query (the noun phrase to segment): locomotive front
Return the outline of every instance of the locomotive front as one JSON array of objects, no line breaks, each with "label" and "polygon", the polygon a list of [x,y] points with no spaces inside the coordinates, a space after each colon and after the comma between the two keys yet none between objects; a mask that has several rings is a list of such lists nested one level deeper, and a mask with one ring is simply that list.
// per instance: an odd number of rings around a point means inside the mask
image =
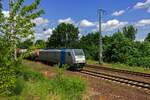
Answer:
[{"label": "locomotive front", "polygon": [[78,69],[82,68],[81,69],[84,67],[85,63],[85,55],[82,49],[73,49],[73,53],[74,57],[73,55],[74,61],[74,66]]}]

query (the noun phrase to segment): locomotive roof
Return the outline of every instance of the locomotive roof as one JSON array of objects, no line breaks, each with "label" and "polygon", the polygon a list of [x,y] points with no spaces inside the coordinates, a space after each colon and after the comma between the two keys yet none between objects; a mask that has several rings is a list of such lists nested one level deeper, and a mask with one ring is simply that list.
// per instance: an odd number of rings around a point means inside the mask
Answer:
[{"label": "locomotive roof", "polygon": [[76,49],[40,49],[40,51],[58,51],[59,52],[63,50],[66,51],[78,50]]}]

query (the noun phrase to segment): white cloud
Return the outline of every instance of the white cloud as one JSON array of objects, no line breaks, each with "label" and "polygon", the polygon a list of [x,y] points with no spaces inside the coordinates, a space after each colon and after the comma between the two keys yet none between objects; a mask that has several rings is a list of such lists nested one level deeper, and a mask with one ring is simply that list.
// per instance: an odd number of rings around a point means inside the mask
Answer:
[{"label": "white cloud", "polygon": [[150,0],[146,0],[145,2],[138,2],[134,7],[134,9],[137,9],[146,8],[150,6]]},{"label": "white cloud", "polygon": [[125,10],[119,10],[121,11],[117,11],[112,14],[112,16],[119,16],[125,13]]},{"label": "white cloud", "polygon": [[136,26],[143,26],[150,25],[150,19],[143,19],[139,21],[136,23]]},{"label": "white cloud", "polygon": [[5,17],[9,17],[9,11],[2,11],[2,13],[3,13]]},{"label": "white cloud", "polygon": [[52,35],[52,31],[54,31],[50,28],[45,31],[44,32],[45,35]]},{"label": "white cloud", "polygon": [[42,39],[43,40],[47,40],[52,34],[53,29],[49,28],[45,31],[36,32],[35,34],[36,40]]},{"label": "white cloud", "polygon": [[96,25],[94,23],[89,21],[85,19],[81,21],[80,24],[81,27],[91,27]]},{"label": "white cloud", "polygon": [[58,23],[63,23],[74,24],[75,23],[74,20],[73,21],[70,17],[66,19],[60,19],[59,18]]},{"label": "white cloud", "polygon": [[50,21],[41,17],[39,17],[31,21],[34,23],[38,26],[48,24],[49,22]]},{"label": "white cloud", "polygon": [[79,35],[79,39],[84,35],[80,33],[79,33],[78,37]]},{"label": "white cloud", "polygon": [[148,8],[147,12],[150,13],[150,0],[146,0],[145,2],[139,2],[132,8],[136,9],[139,9]]},{"label": "white cloud", "polygon": [[[128,22],[124,21],[120,21],[116,19],[112,19],[114,20],[109,20],[105,23],[102,23],[102,30],[105,31],[113,31],[113,30],[121,28],[128,24]],[[97,29],[99,26],[100,25],[97,25]]]}]

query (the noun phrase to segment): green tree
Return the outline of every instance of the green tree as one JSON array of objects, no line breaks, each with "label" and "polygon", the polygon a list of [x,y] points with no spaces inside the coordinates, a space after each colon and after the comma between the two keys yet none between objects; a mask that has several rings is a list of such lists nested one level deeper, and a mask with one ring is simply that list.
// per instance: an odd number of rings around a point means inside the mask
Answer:
[{"label": "green tree", "polygon": [[35,44],[36,47],[40,49],[42,49],[46,47],[46,42],[43,40],[37,40]]},{"label": "green tree", "polygon": [[82,46],[82,44],[88,45],[86,44],[91,45],[99,45],[99,33],[97,32],[91,32],[93,33],[89,33],[85,36],[81,37],[80,41]]},{"label": "green tree", "polygon": [[99,46],[99,33],[97,32],[92,32],[94,33],[90,33],[85,36],[81,37],[80,42],[80,48],[82,48],[85,52],[87,58],[89,59],[98,60],[98,52],[99,48],[98,50]]},{"label": "green tree", "polygon": [[137,32],[137,31],[136,27],[135,29],[133,25],[130,25],[128,26],[123,27],[122,31],[123,29],[123,35],[124,33],[125,37],[129,38],[131,40],[135,40]]},{"label": "green tree", "polygon": [[2,9],[1,0],[0,1],[0,23],[0,45],[0,81],[1,79],[0,88],[0,95],[3,94],[12,94],[14,89],[16,85],[15,86],[18,71],[19,71],[22,58],[22,56],[17,59],[16,56],[16,46],[24,39],[33,39],[34,35],[34,32],[33,27],[36,25],[30,21],[38,17],[42,14],[44,13],[44,11],[39,9],[38,11],[38,6],[40,2],[40,0],[35,0],[32,4],[28,5],[26,5],[24,4],[24,0],[11,0],[7,1],[9,2],[8,8],[9,6],[9,15],[10,16],[6,17],[2,14]]},{"label": "green tree", "polygon": [[145,42],[146,41],[150,42],[150,33],[148,33],[147,37],[145,38]]},{"label": "green tree", "polygon": [[[0,0],[0,17],[1,19],[3,14],[2,13],[2,0]],[[1,21],[1,20],[0,19],[0,21]]]},{"label": "green tree", "polygon": [[127,38],[120,32],[116,32],[118,33],[113,34],[113,36],[110,36],[108,40],[108,37],[107,38],[108,41],[105,43],[104,51],[103,53],[104,57],[104,61],[109,62],[114,62],[127,63],[128,61],[132,56],[132,55],[136,55],[134,54],[136,50],[133,45],[133,41],[131,41]]},{"label": "green tree", "polygon": [[24,49],[29,49],[32,45],[33,47],[33,40],[29,39],[26,40],[20,43],[18,47]]},{"label": "green tree", "polygon": [[58,25],[55,29],[54,31],[53,29],[53,34],[48,38],[47,47],[54,48],[58,48],[65,47],[65,48],[69,47],[73,47],[77,45],[78,36],[79,32],[78,27],[76,27],[72,24],[70,24],[62,23]]},{"label": "green tree", "polygon": [[[2,28],[2,24],[4,20],[4,16],[2,12],[2,7],[3,9],[2,4],[2,0],[0,0],[0,28],[1,26]],[[1,27],[0,29],[0,37],[2,33],[1,34]]]}]

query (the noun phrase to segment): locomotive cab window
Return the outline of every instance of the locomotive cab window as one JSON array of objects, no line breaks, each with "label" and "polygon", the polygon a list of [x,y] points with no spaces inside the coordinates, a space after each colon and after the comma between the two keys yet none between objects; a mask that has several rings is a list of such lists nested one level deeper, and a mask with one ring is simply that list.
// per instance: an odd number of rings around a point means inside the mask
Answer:
[{"label": "locomotive cab window", "polygon": [[76,56],[83,56],[84,54],[82,49],[75,49],[74,52]]}]

